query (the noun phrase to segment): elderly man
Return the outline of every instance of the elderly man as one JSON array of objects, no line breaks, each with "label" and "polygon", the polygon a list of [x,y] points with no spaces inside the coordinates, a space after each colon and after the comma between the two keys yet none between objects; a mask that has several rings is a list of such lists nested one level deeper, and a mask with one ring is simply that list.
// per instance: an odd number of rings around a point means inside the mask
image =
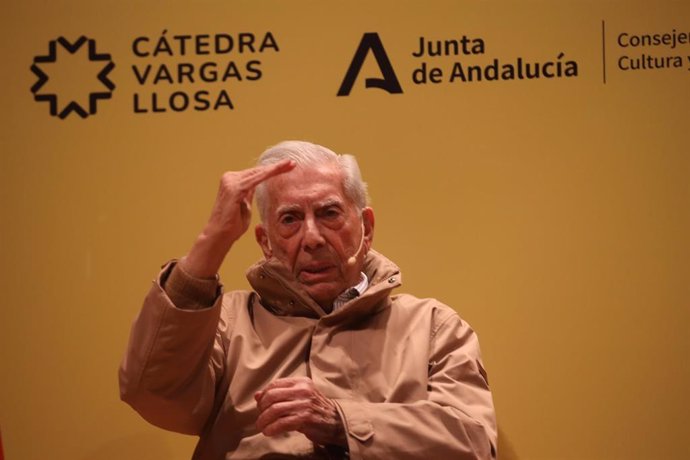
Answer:
[{"label": "elderly man", "polygon": [[[145,419],[162,428],[201,436],[193,457],[199,459],[349,458],[354,459],[482,459],[495,457],[497,435],[492,400],[474,332],[453,310],[433,299],[419,299],[406,294],[392,295],[391,291],[402,283],[398,267],[371,249],[374,230],[374,215],[355,159],[313,144],[293,141],[280,143],[263,153],[256,168],[224,174],[210,219],[186,256],[165,266],[145,300],[143,309],[134,324],[127,353],[120,369],[121,394]],[[248,270],[247,277],[254,291],[233,291],[223,294],[217,273],[231,247],[249,228],[251,203],[255,194],[261,219],[254,232],[265,258]]]}]

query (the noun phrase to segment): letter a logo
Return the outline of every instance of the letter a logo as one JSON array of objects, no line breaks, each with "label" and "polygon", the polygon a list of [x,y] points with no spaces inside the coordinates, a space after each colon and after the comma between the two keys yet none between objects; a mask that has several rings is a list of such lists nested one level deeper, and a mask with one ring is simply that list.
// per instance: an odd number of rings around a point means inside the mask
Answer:
[{"label": "letter a logo", "polygon": [[377,33],[365,33],[353,58],[338,92],[336,96],[345,96],[349,95],[351,90],[369,51],[372,51],[384,78],[366,78],[365,85],[368,88],[380,88],[392,94],[403,93],[402,89],[381,41]]}]

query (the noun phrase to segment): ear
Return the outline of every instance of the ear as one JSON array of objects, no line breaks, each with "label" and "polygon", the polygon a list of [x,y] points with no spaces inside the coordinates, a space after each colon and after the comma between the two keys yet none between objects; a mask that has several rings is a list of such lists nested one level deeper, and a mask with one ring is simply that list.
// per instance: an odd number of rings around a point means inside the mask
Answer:
[{"label": "ear", "polygon": [[372,245],[373,241],[375,220],[373,209],[369,207],[367,207],[362,210],[362,220],[364,231],[364,239],[366,246],[366,251],[368,252]]},{"label": "ear", "polygon": [[255,228],[255,237],[257,242],[261,248],[265,258],[268,259],[273,256],[271,246],[266,230],[262,224],[257,224]]}]

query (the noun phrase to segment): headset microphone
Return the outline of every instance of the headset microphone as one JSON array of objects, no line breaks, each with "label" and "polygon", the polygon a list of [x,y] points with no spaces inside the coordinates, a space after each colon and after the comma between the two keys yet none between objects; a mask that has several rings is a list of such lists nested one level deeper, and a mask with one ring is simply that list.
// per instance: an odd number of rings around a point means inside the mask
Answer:
[{"label": "headset microphone", "polygon": [[364,222],[362,220],[362,234],[359,245],[355,253],[347,260],[347,264],[349,265],[353,265],[357,262],[357,257],[362,249],[364,240],[365,234]]}]

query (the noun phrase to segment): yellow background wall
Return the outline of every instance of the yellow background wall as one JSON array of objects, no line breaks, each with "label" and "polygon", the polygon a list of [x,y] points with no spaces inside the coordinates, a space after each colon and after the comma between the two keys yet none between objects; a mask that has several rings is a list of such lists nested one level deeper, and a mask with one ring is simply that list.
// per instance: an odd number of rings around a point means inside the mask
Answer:
[{"label": "yellow background wall", "polygon": [[[690,384],[688,324],[690,320],[690,161],[688,156],[690,45],[626,48],[616,42],[622,34],[690,33],[689,2],[389,1],[370,2],[262,1],[54,1],[4,2],[0,29],[2,100],[0,115],[0,292],[0,426],[6,459],[188,459],[196,440],[150,427],[118,398],[116,373],[132,320],[160,264],[185,253],[207,217],[221,172],[250,166],[262,149],[284,139],[307,139],[358,156],[377,211],[376,248],[398,262],[405,276],[405,291],[438,298],[456,308],[478,331],[494,395],[500,428],[500,458],[507,460],[558,459],[690,459]],[[47,102],[35,102],[30,89],[38,79],[30,70],[34,57],[48,53],[48,42],[62,36],[72,42],[82,35],[95,40],[99,52],[112,54],[112,99],[98,101],[97,112],[83,119],[73,112],[64,119],[50,116]],[[280,51],[138,58],[131,49],[137,36],[156,42],[166,29],[166,36],[271,32]],[[242,65],[259,59],[262,77],[256,81],[138,85],[131,66],[231,61]],[[577,62],[577,77],[464,83],[447,81],[453,64],[488,65],[496,58],[502,63],[560,61]],[[50,79],[38,93],[55,92],[61,104],[102,88],[82,50],[58,55],[57,63],[40,65]],[[370,53],[348,97],[335,97],[363,33],[377,32],[403,89],[402,95],[365,87],[364,79],[382,76]],[[133,98],[202,90],[229,93],[234,109],[134,114]],[[463,37],[485,41],[484,54],[418,58],[412,56],[421,36],[436,41]],[[227,287],[246,288],[243,270],[261,254],[249,236],[237,244],[220,273]],[[621,70],[620,58],[682,56],[682,68]],[[414,85],[411,74],[424,61],[446,73],[440,84]]]}]

